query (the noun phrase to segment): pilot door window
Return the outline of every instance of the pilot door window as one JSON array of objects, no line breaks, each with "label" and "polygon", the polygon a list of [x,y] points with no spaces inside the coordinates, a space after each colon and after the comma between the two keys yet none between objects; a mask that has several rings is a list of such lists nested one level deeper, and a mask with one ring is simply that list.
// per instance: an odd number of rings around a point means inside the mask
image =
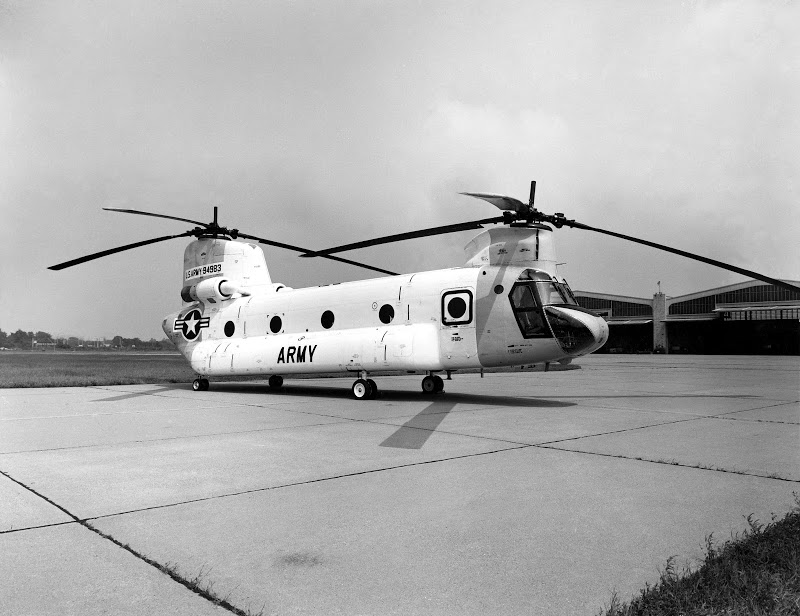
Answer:
[{"label": "pilot door window", "polygon": [[544,319],[541,309],[537,303],[532,285],[528,283],[522,283],[514,286],[509,296],[514,314],[524,338],[545,337],[549,337],[550,333],[549,328]]}]

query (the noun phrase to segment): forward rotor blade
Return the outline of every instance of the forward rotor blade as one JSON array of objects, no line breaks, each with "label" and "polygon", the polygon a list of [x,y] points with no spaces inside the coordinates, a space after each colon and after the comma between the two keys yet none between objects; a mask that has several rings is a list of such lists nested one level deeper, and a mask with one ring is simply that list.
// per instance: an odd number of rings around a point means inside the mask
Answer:
[{"label": "forward rotor blade", "polygon": [[[460,194],[484,200],[490,203],[501,210],[508,210],[513,211],[522,216],[526,216],[530,209],[528,205],[512,197],[500,195],[479,193],[471,193],[465,192]],[[535,183],[532,183],[531,194],[532,201],[535,191]]]},{"label": "forward rotor blade", "polygon": [[483,224],[497,223],[505,221],[503,217],[491,218],[461,223],[430,228],[412,232],[397,234],[349,244],[326,249],[319,251],[310,251],[299,256],[303,257],[324,257],[336,253],[354,249],[412,239],[473,229],[481,229]]},{"label": "forward rotor blade", "polygon": [[[239,233],[237,237],[258,241],[259,243],[302,253],[309,253],[308,249],[303,248],[250,235]],[[324,258],[335,261],[390,275],[397,275],[397,273],[370,265],[334,256],[324,255],[318,255]],[[306,256],[305,254],[300,256]]]},{"label": "forward rotor blade", "polygon": [[102,208],[103,210],[150,216],[180,221],[198,225],[202,227],[209,227],[210,224],[188,219],[161,214],[142,211],[129,209],[111,208]]},{"label": "forward rotor blade", "polygon": [[573,221],[567,220],[563,224],[567,226],[600,233],[637,243],[685,257],[691,259],[702,262],[755,279],[759,280],[784,289],[794,291],[800,292],[800,287],[795,286],[774,278],[769,277],[759,273],[685,251],[642,239],[590,226]]},{"label": "forward rotor blade", "polygon": [[52,266],[48,267],[48,269],[56,271],[64,269],[106,256],[131,249],[167,240],[194,235],[193,232],[186,232],[181,234],[156,238],[135,243],[103,251],[82,257]]}]

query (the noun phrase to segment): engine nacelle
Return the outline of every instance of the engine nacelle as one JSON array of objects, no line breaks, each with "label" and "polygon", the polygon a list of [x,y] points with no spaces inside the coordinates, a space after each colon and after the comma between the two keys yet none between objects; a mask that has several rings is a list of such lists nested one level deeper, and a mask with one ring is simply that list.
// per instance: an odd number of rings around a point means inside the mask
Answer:
[{"label": "engine nacelle", "polygon": [[234,293],[238,293],[245,296],[250,295],[226,279],[221,277],[214,277],[202,281],[194,285],[184,287],[181,292],[182,299],[186,302],[198,301],[214,303],[223,301],[231,298]]}]

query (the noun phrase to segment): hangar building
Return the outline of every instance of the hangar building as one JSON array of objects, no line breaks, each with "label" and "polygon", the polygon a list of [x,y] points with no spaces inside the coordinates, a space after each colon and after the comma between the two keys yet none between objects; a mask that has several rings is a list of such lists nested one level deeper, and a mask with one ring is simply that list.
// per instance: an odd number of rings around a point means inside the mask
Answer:
[{"label": "hangar building", "polygon": [[[800,355],[800,292],[791,291],[758,281],[753,280],[676,297],[669,297],[659,292],[650,299],[580,291],[574,293],[579,304],[605,317],[610,327],[609,341],[597,352],[616,353],[767,354]],[[800,286],[800,282],[788,280],[784,282]]]}]

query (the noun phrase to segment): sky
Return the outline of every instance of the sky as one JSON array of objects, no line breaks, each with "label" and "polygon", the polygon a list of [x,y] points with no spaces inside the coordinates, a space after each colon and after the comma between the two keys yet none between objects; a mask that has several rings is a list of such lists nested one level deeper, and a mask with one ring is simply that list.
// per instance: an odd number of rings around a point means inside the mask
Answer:
[{"label": "sky", "polygon": [[[218,205],[221,224],[255,235],[314,249],[421,228],[495,216],[497,209],[458,192],[492,192],[527,200],[530,181],[537,180],[537,208],[591,225],[665,244],[779,278],[799,280],[800,78],[800,3],[738,0],[701,2],[567,1],[180,1],[0,1],[0,327],[91,337],[162,338],[161,319],[179,308],[184,238],[125,252],[54,273],[48,266],[104,249],[187,230],[185,223],[104,211],[103,207],[129,208],[206,221]],[[746,280],[739,275],[600,234],[563,228],[555,236],[560,273],[574,289],[646,297],[661,289],[671,297]],[[477,232],[465,232],[349,252],[342,255],[401,273],[463,265],[463,248]],[[369,271],[266,247],[271,279],[295,288],[372,277]]]}]

